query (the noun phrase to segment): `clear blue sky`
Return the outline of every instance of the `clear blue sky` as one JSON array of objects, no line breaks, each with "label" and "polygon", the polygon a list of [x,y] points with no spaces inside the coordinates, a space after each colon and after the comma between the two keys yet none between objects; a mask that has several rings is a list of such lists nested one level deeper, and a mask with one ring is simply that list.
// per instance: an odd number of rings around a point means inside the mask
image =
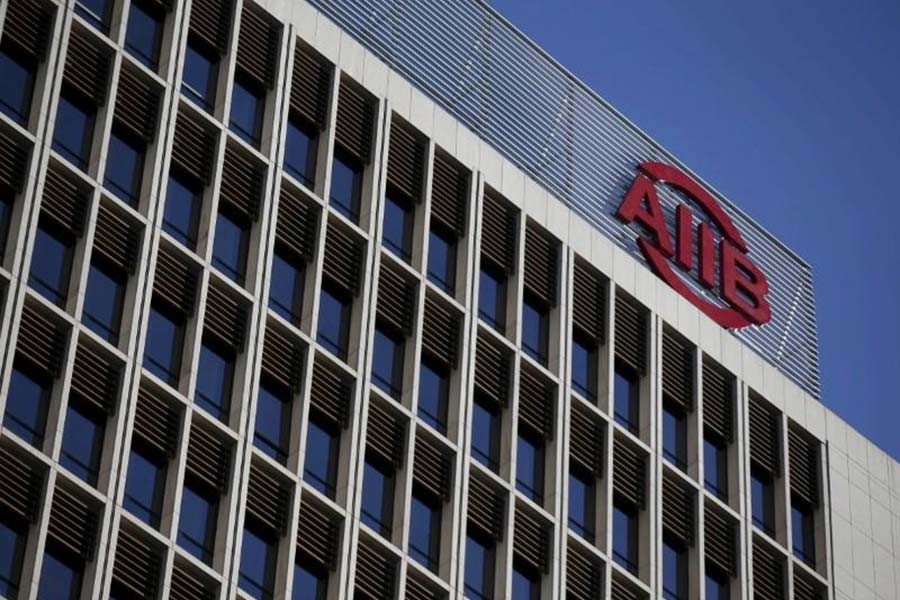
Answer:
[{"label": "clear blue sky", "polygon": [[814,270],[824,404],[900,461],[900,192],[893,178],[900,170],[900,4],[894,0],[851,2],[844,0],[758,0],[746,3],[717,0],[490,0],[490,4],[575,74],[810,263]]}]

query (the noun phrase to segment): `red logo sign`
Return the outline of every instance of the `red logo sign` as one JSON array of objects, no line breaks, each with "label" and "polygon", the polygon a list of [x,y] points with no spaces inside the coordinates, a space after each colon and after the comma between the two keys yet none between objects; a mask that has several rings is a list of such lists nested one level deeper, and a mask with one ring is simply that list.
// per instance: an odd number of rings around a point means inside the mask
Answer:
[{"label": "red logo sign", "polygon": [[[731,220],[711,195],[685,173],[673,167],[655,162],[647,162],[639,165],[639,171],[615,215],[626,224],[636,220],[645,228],[650,237],[637,239],[638,246],[656,274],[716,322],[727,328],[739,328],[751,325],[761,325],[771,320],[770,308],[766,298],[768,287],[765,277],[758,267],[747,257],[747,246]],[[657,183],[670,186],[680,191],[697,204],[720,231],[718,270],[719,296],[727,306],[720,306],[705,299],[691,290],[680,275],[672,267],[672,262],[687,275],[693,270],[694,227],[692,210],[682,202],[676,209],[674,246],[661,208],[659,198],[655,187]],[[713,289],[716,284],[715,242],[712,229],[706,222],[700,222],[697,228],[699,263],[696,278],[704,288]]]}]

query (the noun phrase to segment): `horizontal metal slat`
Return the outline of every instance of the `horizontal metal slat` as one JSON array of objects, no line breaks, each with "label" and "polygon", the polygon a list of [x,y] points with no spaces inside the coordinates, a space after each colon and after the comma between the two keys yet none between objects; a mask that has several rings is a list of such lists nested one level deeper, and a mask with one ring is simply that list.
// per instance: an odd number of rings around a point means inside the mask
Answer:
[{"label": "horizontal metal slat", "polygon": [[159,110],[160,93],[153,84],[147,81],[132,68],[123,67],[120,71],[119,80],[116,97],[115,114],[116,122],[127,129],[133,136],[148,144],[154,139],[157,128],[157,117]]},{"label": "horizontal metal slat", "polygon": [[444,501],[450,498],[452,462],[453,458],[446,449],[442,447],[436,442],[431,440],[423,433],[417,433],[415,441],[415,456],[413,474],[414,481],[434,497]]},{"label": "horizontal metal slat", "polygon": [[694,367],[693,354],[693,347],[683,338],[664,326],[662,345],[662,386],[664,396],[669,402],[673,402],[685,411],[691,411],[693,407],[693,371]]},{"label": "horizontal metal slat", "polygon": [[573,325],[580,334],[588,336],[597,343],[603,343],[605,339],[605,329],[604,324],[606,311],[604,283],[601,275],[583,259],[576,258],[573,269]]},{"label": "horizontal metal slat", "polygon": [[354,234],[347,232],[339,226],[329,224],[325,240],[323,272],[333,283],[339,286],[349,295],[355,296],[359,291],[363,243]]},{"label": "horizontal metal slat", "polygon": [[524,289],[548,307],[555,306],[558,298],[557,283],[557,276],[559,261],[559,242],[551,236],[548,232],[530,220],[526,223],[525,238]]},{"label": "horizontal metal slat", "polygon": [[578,406],[573,399],[569,426],[570,438],[570,460],[580,468],[596,478],[602,477],[605,463],[604,456],[604,429],[600,421],[585,409]]},{"label": "horizontal metal slat", "polygon": [[140,226],[129,219],[118,214],[107,206],[105,202],[101,202],[98,208],[93,246],[95,251],[105,262],[119,270],[124,274],[133,273],[136,265],[141,236]]},{"label": "horizontal metal slat", "polygon": [[103,413],[109,415],[115,412],[121,376],[121,366],[102,352],[86,344],[80,343],[77,349],[74,364],[71,383],[71,393],[91,403]]},{"label": "horizontal metal slat", "polygon": [[238,68],[264,88],[271,88],[274,82],[280,37],[280,31],[276,22],[249,3],[245,3],[242,10],[236,59]]},{"label": "horizontal metal slat", "polygon": [[603,596],[603,574],[605,567],[602,561],[570,541],[566,558],[565,589],[566,597],[575,600],[600,600]]},{"label": "horizontal metal slat", "polygon": [[640,373],[644,373],[646,369],[647,357],[647,325],[646,310],[634,300],[621,293],[617,293],[615,309],[615,336],[614,345],[616,358],[620,359]]},{"label": "horizontal metal slat", "polygon": [[304,264],[312,260],[318,229],[318,218],[320,211],[310,202],[283,186],[280,196],[276,229],[276,237],[279,244]]},{"label": "horizontal metal slat", "polygon": [[424,165],[426,148],[425,143],[420,134],[404,121],[394,115],[391,124],[391,130],[388,150],[387,173],[388,185],[411,201],[419,203],[422,199],[422,191],[424,175]]},{"label": "horizontal metal slat", "polygon": [[160,570],[162,558],[158,552],[144,540],[139,539],[137,534],[125,529],[120,529],[116,545],[115,558],[113,568],[113,579],[116,584],[123,587],[137,597],[155,598],[158,590]]},{"label": "horizontal metal slat", "polygon": [[191,425],[186,462],[187,473],[217,495],[223,494],[227,491],[230,478],[232,447],[231,441],[222,439],[220,434],[210,431],[209,427],[202,424],[196,416]]},{"label": "horizontal metal slat", "polygon": [[46,54],[50,30],[52,26],[55,11],[53,6],[43,0],[9,0],[3,28],[3,42],[14,44],[20,51],[28,56],[36,63],[42,62]]},{"label": "horizontal metal slat", "polygon": [[265,175],[262,166],[257,164],[254,160],[243,155],[243,153],[228,146],[225,153],[225,159],[223,163],[220,196],[220,202],[223,202],[242,219],[249,223],[255,221],[259,214],[259,206],[261,201]]},{"label": "horizontal metal slat", "polygon": [[43,487],[44,478],[40,469],[32,463],[24,459],[3,445],[0,449],[0,506],[14,515],[24,523],[34,524],[37,520]]},{"label": "horizontal metal slat", "polygon": [[383,260],[379,274],[378,297],[376,311],[380,323],[387,324],[396,331],[408,336],[412,332],[416,301],[416,283],[396,268]]},{"label": "horizontal metal slat", "polygon": [[400,416],[390,409],[384,406],[380,402],[372,401],[369,407],[367,423],[366,444],[366,449],[375,453],[384,461],[398,468],[402,465],[405,452],[405,425]]},{"label": "horizontal metal slat", "polygon": [[753,573],[753,600],[783,600],[786,596],[784,575],[785,567],[783,558],[777,554],[775,550],[769,548],[757,538],[753,539],[753,563],[752,567]]},{"label": "horizontal metal slat", "polygon": [[337,566],[340,543],[340,530],[339,517],[328,514],[329,510],[317,504],[303,496],[299,512],[297,538],[297,550],[308,560],[312,561],[322,568],[333,571]]},{"label": "horizontal metal slat", "polygon": [[639,509],[645,508],[646,486],[646,460],[641,449],[635,447],[629,442],[625,441],[617,435],[614,439],[613,454],[613,490]]},{"label": "horizontal metal slat", "polygon": [[98,107],[103,104],[106,96],[109,74],[110,58],[107,52],[89,39],[90,34],[78,29],[73,29],[69,37],[65,67],[63,73],[63,82],[71,89],[77,92],[82,98]]},{"label": "horizontal metal slat", "polygon": [[16,193],[21,192],[25,179],[27,165],[29,157],[29,148],[20,140],[7,131],[0,131],[0,184]]},{"label": "horizontal metal slat", "polygon": [[264,375],[286,390],[296,394],[300,390],[303,358],[303,351],[299,339],[289,334],[285,333],[270,325],[266,329],[261,368]]},{"label": "horizontal metal slat", "polygon": [[687,486],[684,482],[678,481],[674,475],[664,472],[662,483],[663,504],[662,509],[662,521],[664,530],[675,537],[687,546],[694,545],[694,491]]},{"label": "horizontal metal slat", "polygon": [[704,356],[702,375],[703,413],[704,426],[725,441],[730,442],[733,436],[734,377],[711,359]]},{"label": "horizontal metal slat", "polygon": [[461,316],[454,310],[447,306],[432,293],[426,293],[422,329],[422,351],[451,370],[456,368],[458,364],[458,351]]},{"label": "horizontal metal slat", "polygon": [[352,400],[353,382],[349,375],[330,363],[327,359],[317,357],[313,370],[310,398],[311,406],[339,427],[346,427],[349,421]]},{"label": "horizontal metal slat", "polygon": [[287,525],[287,512],[290,499],[290,492],[286,483],[281,481],[277,476],[270,474],[255,465],[251,465],[248,486],[246,506],[247,514],[255,519],[258,524],[266,528],[274,535],[280,536],[285,533]]},{"label": "horizontal metal slat", "polygon": [[86,562],[91,562],[94,556],[98,519],[98,515],[96,510],[67,490],[58,486],[54,491],[47,532],[48,537],[63,547],[74,556]]},{"label": "horizontal metal slat", "polygon": [[134,433],[146,443],[158,451],[161,455],[171,457],[175,455],[180,426],[180,413],[172,401],[145,385],[141,385],[139,389],[134,418]]},{"label": "horizontal metal slat", "polygon": [[748,409],[750,456],[755,465],[773,475],[779,473],[780,464],[779,457],[779,416],[769,404],[751,392],[748,405]]},{"label": "horizontal metal slat", "polygon": [[390,600],[394,595],[396,572],[396,562],[392,557],[386,556],[385,552],[374,548],[371,543],[365,541],[360,543],[357,554],[355,589],[355,594],[373,600]]},{"label": "horizontal metal slat", "polygon": [[169,309],[185,316],[189,315],[193,312],[196,296],[198,277],[198,268],[192,264],[186,264],[186,259],[176,255],[173,251],[160,247],[157,258],[153,290],[154,297],[165,303]]},{"label": "horizontal metal slat", "polygon": [[184,565],[176,561],[173,567],[170,590],[170,600],[213,600],[216,594],[214,585],[207,581],[191,568]]},{"label": "horizontal metal slat", "polygon": [[790,491],[811,507],[817,507],[819,500],[819,442],[801,430],[797,426],[791,425],[788,430],[788,441],[790,472]]},{"label": "horizontal metal slat", "polygon": [[298,39],[294,57],[294,62],[290,96],[291,109],[304,118],[320,130],[325,127],[325,116],[328,108],[330,91],[331,67],[327,60],[310,47]]},{"label": "horizontal metal slat", "polygon": [[83,231],[89,201],[88,192],[83,185],[75,181],[73,177],[61,171],[61,167],[51,166],[46,175],[40,208],[42,218],[50,219],[56,226],[61,228],[74,238],[80,237]]},{"label": "horizontal metal slat", "polygon": [[335,142],[363,164],[368,163],[371,155],[372,135],[373,131],[376,101],[369,93],[347,78],[343,78],[340,83],[335,134]]},{"label": "horizontal metal slat", "polygon": [[536,572],[543,573],[548,572],[550,564],[550,537],[552,530],[552,525],[545,522],[518,506],[515,515],[514,530],[514,542],[513,547],[515,556]]},{"label": "horizontal metal slat", "polygon": [[555,406],[555,393],[553,384],[545,379],[531,368],[523,367],[520,374],[519,399],[519,419],[536,433],[549,440],[553,437]]},{"label": "horizontal metal slat", "polygon": [[230,28],[233,0],[192,0],[189,27],[190,33],[201,40],[207,45],[222,54],[227,50],[231,26]]},{"label": "horizontal metal slat", "polygon": [[192,177],[196,182],[202,186],[208,185],[211,179],[212,169],[216,149],[217,135],[206,126],[200,122],[199,118],[193,117],[187,109],[181,109],[178,114],[175,127],[174,139],[172,147],[172,165]]},{"label": "horizontal metal slat", "polygon": [[704,524],[705,559],[714,565],[722,572],[732,577],[737,576],[737,560],[736,539],[739,524],[709,501],[705,505]]},{"label": "horizontal metal slat", "polygon": [[204,332],[212,336],[223,346],[237,354],[242,353],[247,329],[248,307],[242,299],[234,297],[232,293],[224,290],[220,284],[210,282],[207,294],[206,311],[204,318]]},{"label": "horizontal metal slat", "polygon": [[465,235],[470,175],[468,170],[442,151],[438,150],[434,154],[431,199],[431,217],[459,238]]},{"label": "horizontal metal slat", "polygon": [[510,354],[496,342],[490,339],[487,333],[479,333],[476,342],[476,356],[474,382],[475,388],[480,397],[489,399],[501,407],[507,405],[509,398],[509,390],[511,381]]},{"label": "horizontal metal slat", "polygon": [[508,273],[512,273],[515,267],[516,257],[517,218],[513,208],[507,201],[491,190],[485,189],[482,206],[481,254],[497,267],[504,270]]},{"label": "horizontal metal slat", "polygon": [[505,502],[505,494],[473,472],[470,471],[468,493],[468,522],[470,526],[474,526],[483,533],[490,536],[495,540],[500,542],[503,538]]},{"label": "horizontal metal slat", "polygon": [[59,375],[66,346],[67,336],[61,324],[41,312],[27,302],[22,309],[20,325],[16,348],[16,360],[23,359],[33,368],[45,373],[48,377],[55,378]]}]

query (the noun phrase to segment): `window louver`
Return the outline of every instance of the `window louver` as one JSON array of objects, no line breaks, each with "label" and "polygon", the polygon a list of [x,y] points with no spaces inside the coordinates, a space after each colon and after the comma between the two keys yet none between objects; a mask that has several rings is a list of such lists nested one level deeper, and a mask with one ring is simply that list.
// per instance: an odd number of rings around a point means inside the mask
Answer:
[{"label": "window louver", "polygon": [[325,59],[314,50],[298,39],[295,51],[290,97],[290,105],[292,110],[320,130],[325,127],[329,100],[331,67]]},{"label": "window louver", "polygon": [[433,293],[427,293],[425,300],[425,305],[423,318],[422,351],[432,358],[451,370],[456,368],[458,364],[458,348],[461,316],[435,297]]},{"label": "window louver", "polygon": [[172,572],[169,600],[214,600],[216,593],[214,584],[208,581],[191,567],[187,567],[176,560]]},{"label": "window louver", "polygon": [[396,573],[396,560],[388,555],[384,551],[374,548],[370,542],[360,541],[357,554],[355,585],[355,597],[367,598],[373,600],[389,600],[394,597]]},{"label": "window louver", "polygon": [[642,450],[618,436],[614,437],[613,459],[613,486],[614,492],[641,510],[645,507],[646,463]]},{"label": "window louver", "polygon": [[279,536],[285,534],[287,523],[287,513],[290,500],[290,493],[288,485],[275,476],[254,465],[251,465],[248,486],[246,509],[248,517],[252,517],[258,524],[268,529],[271,533]]},{"label": "window louver", "polygon": [[662,350],[662,383],[663,393],[667,400],[676,404],[684,411],[690,411],[693,407],[693,348],[686,340],[666,327],[663,331]]},{"label": "window louver", "polygon": [[748,405],[750,444],[750,457],[756,466],[768,472],[774,476],[779,472],[779,430],[778,423],[780,416],[770,405],[751,392]]},{"label": "window louver", "polygon": [[186,462],[186,471],[193,479],[217,494],[221,495],[227,491],[230,477],[232,449],[232,443],[228,440],[223,440],[221,435],[216,433],[200,422],[200,417],[195,417],[190,428],[189,441]]},{"label": "window louver", "polygon": [[186,264],[185,260],[175,255],[175,252],[161,247],[158,253],[153,288],[154,297],[165,304],[170,309],[185,316],[190,315],[193,311],[196,294],[198,275],[198,269],[192,264]]},{"label": "window louver", "polygon": [[413,481],[434,497],[445,501],[450,499],[452,466],[453,458],[445,447],[422,433],[418,433],[415,440],[415,457],[413,473]]},{"label": "window louver", "polygon": [[405,449],[405,428],[400,416],[377,401],[372,401],[369,406],[366,439],[366,450],[374,453],[386,462],[398,467],[402,466]]},{"label": "window louver", "polygon": [[77,238],[82,234],[88,205],[88,198],[85,190],[80,184],[73,181],[71,177],[60,172],[58,168],[51,166],[46,176],[40,209],[42,218],[48,219],[67,232],[72,236]]},{"label": "window louver", "polygon": [[488,399],[500,406],[506,406],[509,397],[510,375],[510,362],[511,358],[508,351],[497,342],[491,339],[488,334],[479,332],[476,344],[476,359],[474,381],[475,390],[481,398]]},{"label": "window louver", "polygon": [[178,114],[175,129],[172,150],[172,166],[192,178],[198,183],[205,186],[211,182],[212,167],[216,151],[217,135],[200,122],[199,118],[191,116],[189,110],[181,110]]},{"label": "window louver", "polygon": [[392,120],[387,165],[387,179],[389,186],[410,200],[416,202],[421,201],[424,169],[425,151],[425,145],[419,134],[403,121],[395,116]]},{"label": "window louver", "polygon": [[89,34],[77,29],[73,29],[70,35],[67,50],[66,63],[63,74],[63,83],[81,96],[85,100],[98,107],[103,104],[106,96],[110,59],[107,54],[88,39]]},{"label": "window louver", "polygon": [[120,529],[116,545],[115,558],[113,569],[113,579],[116,584],[126,590],[135,597],[150,598],[157,598],[162,560],[162,555],[144,540],[139,539],[139,534],[134,533],[127,529]]},{"label": "window louver", "polygon": [[91,562],[94,556],[98,519],[97,512],[86,503],[64,488],[57,486],[54,492],[53,497],[48,527],[48,537],[67,551],[85,562]]},{"label": "window louver", "polygon": [[121,367],[102,352],[86,344],[79,344],[76,352],[71,383],[71,393],[92,404],[103,413],[109,415],[113,414],[115,410],[121,375]]},{"label": "window louver", "polygon": [[579,406],[577,401],[573,400],[570,421],[570,460],[582,470],[590,474],[595,478],[602,477],[604,469],[604,429],[602,423],[586,409]]},{"label": "window louver", "polygon": [[249,222],[255,221],[259,213],[259,207],[264,181],[264,174],[261,167],[238,151],[233,149],[229,145],[226,149],[222,173],[220,196],[220,202],[224,204],[237,215]]},{"label": "window louver", "polygon": [[189,30],[191,34],[222,54],[227,50],[229,38],[232,7],[232,0],[193,0],[190,17]]},{"label": "window louver", "polygon": [[354,296],[358,293],[363,249],[362,242],[339,226],[329,224],[325,242],[323,272],[331,282],[342,288],[348,294]]},{"label": "window louver", "polygon": [[8,4],[3,30],[3,42],[13,44],[36,63],[43,62],[48,46],[49,33],[53,23],[54,9],[44,1],[32,0],[11,0]]},{"label": "window louver", "polygon": [[410,335],[412,331],[416,300],[416,288],[415,283],[386,261],[382,261],[379,277],[377,306],[376,311],[379,324],[385,324],[406,336]]},{"label": "window louver", "polygon": [[577,544],[570,542],[568,546],[565,586],[566,598],[573,600],[600,600],[603,596],[603,574],[605,567],[601,559],[580,548]]},{"label": "window louver", "polygon": [[790,487],[792,494],[800,499],[811,507],[817,507],[819,498],[818,489],[818,478],[819,464],[818,451],[819,443],[797,427],[792,424],[788,430],[788,439],[790,474]]},{"label": "window louver", "polygon": [[298,339],[270,325],[266,330],[264,343],[261,369],[264,376],[290,392],[295,393],[299,391],[301,384],[303,357],[303,351]]},{"label": "window louver", "polygon": [[703,380],[703,419],[705,429],[720,437],[724,441],[730,442],[733,438],[733,400],[734,378],[715,362],[704,356],[702,376]]},{"label": "window louver", "polygon": [[411,569],[407,570],[406,589],[406,593],[405,597],[411,600],[442,600],[445,596],[442,592],[434,588],[427,582],[423,576],[417,574]]},{"label": "window louver", "polygon": [[531,368],[523,367],[520,374],[519,399],[519,420],[534,432],[549,440],[553,438],[555,403],[554,399],[555,393],[554,386]]},{"label": "window louver", "polygon": [[732,577],[737,576],[737,556],[736,549],[737,523],[725,513],[714,506],[710,501],[705,504],[704,524],[705,560],[714,565],[721,571]]},{"label": "window louver", "polygon": [[795,600],[824,600],[827,596],[827,592],[822,585],[814,580],[809,576],[804,574],[799,568],[795,567],[793,580],[794,586],[794,596]]},{"label": "window louver", "polygon": [[431,197],[431,216],[446,229],[452,232],[459,238],[465,235],[470,175],[467,169],[444,153],[439,151],[435,153],[434,160]]},{"label": "window louver", "polygon": [[785,589],[783,557],[762,542],[758,538],[754,538],[753,543],[753,600],[781,600],[786,597]]},{"label": "window louver", "polygon": [[687,546],[694,545],[694,491],[676,477],[665,470],[663,475],[662,486],[663,499],[662,514],[663,529]]},{"label": "window louver", "polygon": [[36,524],[41,500],[44,479],[40,470],[29,461],[22,459],[5,446],[0,446],[0,506],[25,523]]},{"label": "window louver", "polygon": [[605,304],[604,281],[601,275],[582,259],[576,258],[573,268],[573,324],[580,334],[587,336],[598,344],[603,343],[605,338],[604,318],[606,313]]},{"label": "window louver", "polygon": [[214,338],[222,345],[230,349],[237,354],[242,352],[247,324],[247,307],[243,301],[234,297],[231,293],[225,291],[217,284],[211,283],[208,288],[204,326],[204,332]]},{"label": "window louver", "polygon": [[242,9],[236,60],[237,66],[260,86],[266,88],[271,88],[274,83],[280,34],[280,28],[266,15],[249,3],[245,3]]},{"label": "window louver", "polygon": [[178,440],[180,425],[180,413],[172,401],[168,400],[163,394],[144,385],[139,388],[134,418],[134,434],[146,444],[150,446],[163,456],[174,457]]},{"label": "window louver", "polygon": [[157,119],[160,96],[159,91],[142,77],[136,74],[133,69],[123,67],[120,72],[114,114],[117,123],[129,131],[132,136],[148,144],[153,140],[157,129]]},{"label": "window louver", "polygon": [[517,506],[516,510],[514,528],[514,540],[513,547],[516,558],[535,571],[545,573],[549,571],[550,561],[550,538],[552,530],[552,525],[548,524],[521,507]]},{"label": "window louver", "polygon": [[525,237],[524,287],[526,291],[539,300],[547,307],[555,306],[557,301],[557,281],[559,242],[553,238],[550,234],[529,220],[526,224]]},{"label": "window louver", "polygon": [[481,256],[486,258],[498,268],[502,269],[511,274],[515,268],[516,256],[517,221],[515,211],[509,203],[498,196],[493,192],[486,190],[483,197],[482,211]]},{"label": "window louver", "polygon": [[330,515],[328,510],[304,496],[299,509],[298,528],[296,541],[298,553],[302,554],[305,559],[311,561],[322,569],[333,571],[337,565],[340,546],[340,525],[338,517]]},{"label": "window louver", "polygon": [[302,263],[307,263],[312,259],[317,235],[319,210],[308,201],[284,187],[281,192],[279,203],[276,230],[276,239],[280,247],[286,250]]},{"label": "window louver", "polygon": [[468,494],[468,523],[495,540],[500,542],[503,538],[505,502],[503,492],[495,488],[492,484],[487,482],[474,472],[470,472]]},{"label": "window louver", "polygon": [[121,216],[101,202],[98,209],[94,239],[94,252],[107,263],[123,273],[133,273],[136,265],[141,233],[138,225]]},{"label": "window louver", "polygon": [[370,156],[371,148],[372,128],[374,124],[375,100],[362,88],[348,79],[343,78],[340,84],[335,135],[335,142],[340,145],[343,150],[349,153],[362,163],[368,163]]},{"label": "window louver", "polygon": [[32,367],[55,379],[60,372],[67,339],[66,334],[61,325],[38,312],[39,311],[26,302],[22,311],[16,350],[16,360],[24,360]]},{"label": "window louver", "polygon": [[615,356],[640,373],[644,373],[646,368],[647,354],[647,338],[646,311],[634,300],[621,293],[616,293],[615,320]]},{"label": "window louver", "polygon": [[611,583],[611,592],[610,596],[611,600],[643,600],[648,597],[628,579],[623,575],[617,572],[613,571],[613,575]]},{"label": "window louver", "polygon": [[0,132],[0,185],[1,185],[16,193],[21,192],[25,179],[26,169],[29,153],[28,149],[6,132]]},{"label": "window louver", "polygon": [[349,423],[349,419],[353,390],[353,382],[350,376],[325,358],[317,357],[313,369],[310,398],[311,408],[330,420],[336,425],[343,428]]}]

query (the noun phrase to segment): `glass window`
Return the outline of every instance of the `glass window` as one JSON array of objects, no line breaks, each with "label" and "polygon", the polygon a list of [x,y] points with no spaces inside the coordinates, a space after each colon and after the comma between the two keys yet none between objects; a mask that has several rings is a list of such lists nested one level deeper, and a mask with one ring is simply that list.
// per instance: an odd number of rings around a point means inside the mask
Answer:
[{"label": "glass window", "polygon": [[64,306],[68,294],[69,280],[72,261],[72,249],[73,243],[69,236],[55,231],[40,223],[37,229],[32,253],[29,277],[29,285],[50,301],[59,306]]},{"label": "glass window", "polygon": [[411,500],[410,515],[409,552],[412,558],[431,571],[437,572],[439,562],[441,515],[441,507],[439,502],[432,498],[418,494],[414,491]]},{"label": "glass window", "polygon": [[336,147],[333,162],[330,195],[330,204],[335,207],[338,211],[352,221],[357,222],[361,192],[363,167],[353,158]]},{"label": "glass window", "polygon": [[514,565],[512,576],[512,592],[511,596],[512,600],[539,600],[540,596],[540,578],[529,570],[524,569],[520,566]]},{"label": "glass window", "polygon": [[246,266],[247,250],[249,239],[249,225],[239,221],[220,211],[217,217],[212,261],[213,265],[238,284],[243,285]]},{"label": "glass window", "polygon": [[774,532],[774,494],[772,478],[769,474],[756,468],[751,468],[751,492],[752,514],[753,523],[767,532],[771,534]]},{"label": "glass window", "polygon": [[499,466],[501,416],[497,411],[481,402],[476,398],[473,404],[472,447],[472,454],[475,459],[490,469],[496,472]]},{"label": "glass window", "polygon": [[169,176],[162,227],[171,236],[190,249],[194,249],[196,243],[202,197],[201,191],[190,185],[173,174]]},{"label": "glass window", "polygon": [[259,389],[255,427],[254,445],[275,460],[282,463],[286,463],[290,431],[290,420],[291,398],[289,390],[283,390],[269,383],[264,383]]},{"label": "glass window", "polygon": [[177,387],[180,374],[184,329],[182,324],[161,311],[158,307],[151,304],[145,345],[144,366],[152,373],[173,387]]},{"label": "glass window", "polygon": [[320,307],[319,311],[317,341],[341,359],[346,359],[350,322],[351,300],[342,293],[323,282],[320,297]]},{"label": "glass window", "polygon": [[218,503],[207,494],[197,491],[193,486],[186,483],[183,488],[177,540],[178,545],[197,558],[207,564],[211,564],[214,548]]},{"label": "glass window", "polygon": [[532,298],[526,296],[523,301],[522,316],[522,347],[525,352],[541,364],[546,364],[548,348],[549,326],[549,319],[546,309]]},{"label": "glass window", "polygon": [[444,233],[432,225],[429,235],[427,274],[430,281],[449,294],[453,294],[455,289],[456,253],[456,241],[454,235]]},{"label": "glass window", "polygon": [[730,588],[727,575],[718,572],[713,569],[709,562],[706,565],[705,590],[705,596],[707,600],[729,600],[730,594]]},{"label": "glass window", "polygon": [[431,366],[428,362],[423,360],[420,366],[420,377],[418,395],[418,415],[426,422],[440,432],[445,432],[449,391],[449,378],[443,369]]},{"label": "glass window", "polygon": [[190,38],[186,48],[182,77],[183,81],[182,91],[190,99],[208,111],[212,109],[215,98],[218,70],[218,57],[215,53],[202,48],[202,44]]},{"label": "glass window", "polygon": [[10,45],[0,43],[0,80],[4,81],[4,85],[0,87],[0,110],[19,125],[26,126],[29,116],[34,84],[34,75],[36,68],[30,59],[20,55]]},{"label": "glass window", "polygon": [[239,575],[239,587],[253,598],[260,600],[265,599],[271,599],[273,595],[277,550],[275,540],[270,540],[245,526],[243,534]]},{"label": "glass window", "polygon": [[573,336],[572,349],[571,377],[572,385],[576,392],[588,399],[596,398],[596,366],[597,360],[594,343],[580,338],[576,331]]},{"label": "glass window", "polygon": [[568,520],[569,528],[585,539],[592,542],[594,538],[595,506],[596,502],[594,478],[590,474],[572,470],[570,465],[569,483]]},{"label": "glass window", "polygon": [[811,566],[815,568],[815,546],[814,517],[812,509],[803,502],[792,498],[791,507],[791,519],[793,552],[796,557]]},{"label": "glass window", "polygon": [[8,598],[16,598],[20,581],[26,542],[26,534],[20,530],[18,526],[14,527],[5,521],[0,521],[0,594]]},{"label": "glass window", "polygon": [[87,21],[105,33],[108,29],[109,18],[112,6],[112,0],[77,0],[75,8],[75,11]]},{"label": "glass window", "polygon": [[62,553],[58,553],[55,549],[47,549],[44,554],[38,593],[38,600],[77,600],[81,595],[81,585],[83,565],[74,560],[62,558]]},{"label": "glass window", "polygon": [[367,456],[365,461],[362,496],[362,521],[386,538],[390,537],[392,527],[394,475],[393,469]]},{"label": "glass window", "polygon": [[687,421],[683,411],[664,401],[662,414],[663,454],[666,459],[680,468],[685,469],[687,458]]},{"label": "glass window", "polygon": [[639,417],[639,379],[637,373],[626,365],[616,361],[615,367],[614,394],[615,420],[633,433],[638,433]]},{"label": "glass window", "polygon": [[126,284],[121,274],[98,263],[92,262],[90,266],[83,310],[82,320],[84,324],[102,338],[114,345],[118,342]]},{"label": "glass window", "polygon": [[205,339],[202,344],[199,358],[195,396],[196,402],[211,414],[220,420],[225,421],[229,414],[233,378],[234,360],[232,356],[213,347]]},{"label": "glass window", "polygon": [[43,443],[50,392],[52,383],[44,377],[24,370],[17,365],[12,369],[3,424],[8,429],[33,446],[40,447]]},{"label": "glass window", "polygon": [[614,497],[613,514],[613,560],[631,573],[636,573],[638,552],[637,547],[637,515],[633,507]]},{"label": "glass window", "polygon": [[238,75],[235,79],[232,94],[230,120],[230,129],[252,146],[257,147],[260,141],[262,120],[264,109],[263,94]]},{"label": "glass window", "polygon": [[129,458],[124,503],[124,507],[138,518],[154,528],[159,526],[165,488],[166,468],[164,459],[132,447]]},{"label": "glass window", "polygon": [[317,153],[317,147],[318,135],[314,128],[295,118],[291,118],[287,126],[285,144],[284,167],[286,171],[310,189],[314,188]]},{"label": "glass window", "polygon": [[144,1],[138,2],[133,0],[130,7],[125,42],[126,48],[141,62],[151,69],[155,69],[158,62],[163,30],[164,15],[154,8],[152,4]]},{"label": "glass window", "polygon": [[142,144],[138,144],[124,136],[114,128],[110,136],[104,185],[115,195],[130,206],[136,206],[140,196],[145,150]]},{"label": "glass window", "polygon": [[383,223],[383,245],[404,260],[409,261],[411,252],[413,223],[414,218],[413,207],[409,201],[399,195],[389,190],[385,198],[385,203]]},{"label": "glass window", "polygon": [[665,600],[686,600],[688,596],[688,581],[687,556],[684,549],[664,539],[662,556],[663,564],[663,596]]},{"label": "glass window", "polygon": [[706,489],[724,501],[727,501],[728,492],[727,469],[727,453],[726,448],[716,441],[705,435],[704,440],[704,482]]},{"label": "glass window", "polygon": [[333,498],[335,494],[335,488],[337,476],[337,462],[339,451],[339,432],[327,425],[320,423],[318,419],[311,415],[307,432],[305,465],[304,466],[304,479],[314,487],[328,497]]},{"label": "glass window", "polygon": [[517,489],[538,504],[542,503],[543,484],[544,450],[543,442],[540,436],[524,431],[520,425],[517,445],[516,478]]},{"label": "glass window", "polygon": [[295,266],[294,261],[286,257],[285,253],[276,245],[272,260],[272,269],[269,294],[269,306],[278,314],[288,321],[296,325],[300,324],[304,281],[304,272],[301,267]]},{"label": "glass window", "polygon": [[469,533],[466,538],[464,587],[466,597],[482,600],[491,600],[494,596],[493,592],[494,586],[494,571],[495,549],[494,544]]},{"label": "glass window", "polygon": [[328,577],[326,573],[315,567],[304,562],[299,562],[295,564],[293,577],[292,594],[291,596],[292,600],[323,600],[327,597],[328,585]]},{"label": "glass window", "polygon": [[496,270],[485,265],[480,270],[479,289],[479,317],[493,328],[502,333],[505,329],[506,285],[506,279]]},{"label": "glass window", "polygon": [[375,331],[372,364],[372,380],[375,385],[393,398],[399,398],[402,391],[403,363],[403,341],[398,335],[386,332],[383,328],[376,327]]},{"label": "glass window", "polygon": [[60,458],[60,464],[90,485],[96,485],[98,477],[103,446],[105,426],[105,415],[82,406],[78,403],[73,403],[70,397],[66,415]]},{"label": "glass window", "polygon": [[64,88],[59,98],[56,118],[54,126],[53,148],[68,160],[83,170],[87,166],[91,151],[95,112],[95,108],[86,103],[74,100],[74,96],[70,97]]}]

